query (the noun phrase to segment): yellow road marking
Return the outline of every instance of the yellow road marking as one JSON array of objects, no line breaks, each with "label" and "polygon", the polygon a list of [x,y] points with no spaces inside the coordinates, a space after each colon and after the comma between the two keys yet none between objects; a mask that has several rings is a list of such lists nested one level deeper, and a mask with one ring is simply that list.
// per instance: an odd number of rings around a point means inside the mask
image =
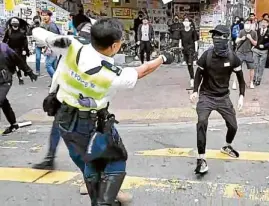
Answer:
[{"label": "yellow road marking", "polygon": [[[220,152],[220,150],[207,150],[206,153],[206,158],[211,159],[236,160],[260,161],[268,161],[269,159],[269,153],[267,152],[259,152],[243,151],[239,151],[241,157],[237,158],[233,158]],[[167,148],[163,149],[149,150],[135,152],[135,155],[150,156],[155,156],[176,157],[197,157],[197,151],[192,148]]]},{"label": "yellow road marking", "polygon": [[[239,199],[244,198],[252,200],[257,201],[269,202],[269,188],[263,187],[256,187],[248,185],[230,184],[211,182],[193,181],[174,179],[146,178],[142,177],[128,176],[125,179],[121,189],[126,190],[141,188],[145,188],[148,191],[152,190],[157,191],[174,191],[181,192],[182,190],[186,191],[191,190],[198,188],[208,197],[221,196],[227,198],[234,198]],[[60,171],[52,171],[48,173],[50,171],[44,170],[37,170],[29,168],[12,168],[0,167],[0,181],[9,181],[30,183],[49,184],[62,184],[67,182],[71,180],[82,183],[83,182],[75,179],[80,174],[76,172]]]},{"label": "yellow road marking", "polygon": [[54,184],[61,184],[72,179],[80,173],[61,171],[54,171],[46,175],[44,175],[50,171],[46,170],[37,170],[29,168],[9,168],[1,167],[0,170],[0,181],[9,181],[24,182],[29,183],[36,182],[34,183]]}]

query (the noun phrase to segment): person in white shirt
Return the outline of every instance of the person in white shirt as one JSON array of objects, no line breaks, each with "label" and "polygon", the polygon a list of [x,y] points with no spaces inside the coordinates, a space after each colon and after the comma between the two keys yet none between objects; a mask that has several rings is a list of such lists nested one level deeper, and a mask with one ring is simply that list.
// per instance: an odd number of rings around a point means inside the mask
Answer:
[{"label": "person in white shirt", "polygon": [[145,16],[143,18],[143,24],[139,25],[138,32],[138,40],[137,44],[140,45],[140,59],[143,65],[144,61],[144,56],[146,52],[146,60],[149,61],[150,61],[151,45],[151,43],[154,39],[154,31],[152,25],[150,25],[148,21],[148,18],[149,17]]}]

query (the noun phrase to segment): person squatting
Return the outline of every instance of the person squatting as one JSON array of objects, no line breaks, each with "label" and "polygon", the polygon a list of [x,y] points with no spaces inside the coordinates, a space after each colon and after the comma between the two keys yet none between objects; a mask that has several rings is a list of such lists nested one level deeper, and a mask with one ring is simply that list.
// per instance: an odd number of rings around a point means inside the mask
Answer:
[{"label": "person squatting", "polygon": [[230,29],[223,25],[218,25],[214,30],[209,31],[212,33],[213,43],[214,46],[202,54],[200,58],[197,62],[198,67],[195,75],[193,92],[190,97],[193,102],[198,96],[198,89],[200,85],[199,100],[196,108],[198,116],[197,131],[197,141],[198,153],[197,166],[195,170],[195,174],[202,174],[208,172],[208,166],[205,159],[206,141],[206,135],[208,123],[208,119],[212,111],[215,110],[224,118],[228,130],[226,136],[226,145],[221,148],[221,152],[235,158],[239,158],[239,153],[231,146],[237,131],[237,123],[235,110],[229,96],[229,83],[232,72],[235,72],[239,83],[240,94],[238,104],[238,109],[241,110],[243,106],[243,102],[245,91],[245,83],[241,66],[241,61],[229,47],[229,43]]},{"label": "person squatting", "polygon": [[[126,161],[128,157],[127,152],[120,136],[115,126],[116,120],[114,115],[108,112],[108,104],[119,90],[126,89],[131,89],[135,87],[137,80],[142,78],[156,70],[162,63],[169,64],[173,62],[172,54],[165,52],[157,58],[138,67],[134,68],[121,68],[114,66],[114,61],[113,57],[119,50],[122,44],[123,26],[117,19],[105,18],[97,21],[91,28],[91,44],[85,44],[81,37],[62,36],[53,34],[41,28],[37,28],[33,30],[33,37],[47,43],[56,54],[61,54],[63,59],[62,63],[59,68],[53,76],[52,87],[58,86],[55,92],[58,102],[55,107],[56,113],[55,119],[59,127],[61,135],[69,151],[70,156],[73,161],[79,168],[84,175],[85,181],[91,201],[92,206],[103,206],[121,205],[121,203],[116,201],[116,197],[124,180],[126,173]],[[90,84],[83,84],[86,82],[92,83]],[[78,77],[79,81],[73,77]],[[72,73],[77,75],[69,75]]]}]

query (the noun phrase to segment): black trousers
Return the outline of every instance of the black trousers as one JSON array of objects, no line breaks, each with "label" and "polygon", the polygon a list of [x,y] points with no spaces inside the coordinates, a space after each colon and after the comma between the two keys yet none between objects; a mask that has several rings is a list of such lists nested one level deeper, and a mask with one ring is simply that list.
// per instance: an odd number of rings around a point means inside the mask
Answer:
[{"label": "black trousers", "polygon": [[233,141],[237,131],[237,123],[235,109],[234,111],[233,105],[229,97],[229,95],[227,95],[223,97],[215,97],[209,96],[205,94],[200,94],[198,103],[197,104],[197,108],[196,108],[198,116],[197,131],[197,140],[198,154],[205,154],[206,146],[206,135],[208,124],[208,120],[209,116],[213,110],[217,110],[218,114],[219,112],[225,121],[228,129],[226,136],[226,142],[230,144]]},{"label": "black trousers", "polygon": [[190,76],[190,79],[194,79],[194,70],[193,66],[194,56],[195,52],[191,49],[185,49],[183,50],[184,60],[185,60],[188,67],[188,71]]},{"label": "black trousers", "polygon": [[[17,76],[20,80],[22,77],[22,75],[21,70],[17,70],[16,72],[17,74]],[[21,58],[22,58],[25,63],[26,61],[26,55],[18,54],[20,57]]]},{"label": "black trousers", "polygon": [[4,114],[5,115],[8,122],[12,125],[16,123],[16,119],[15,114],[6,96],[7,96],[8,93],[12,85],[12,83],[6,83],[1,85],[0,86],[0,105]]},{"label": "black trousers", "polygon": [[150,61],[151,46],[150,41],[141,41],[140,44],[140,58],[142,63],[144,63],[144,53],[146,53],[146,60],[149,61]]}]

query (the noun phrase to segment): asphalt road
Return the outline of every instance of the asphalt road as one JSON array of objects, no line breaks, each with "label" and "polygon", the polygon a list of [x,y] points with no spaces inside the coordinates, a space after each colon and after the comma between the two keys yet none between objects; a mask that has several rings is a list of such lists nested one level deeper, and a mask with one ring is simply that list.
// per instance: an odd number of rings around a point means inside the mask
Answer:
[{"label": "asphalt road", "polygon": [[[223,156],[218,152],[225,142],[225,127],[222,121],[212,121],[208,130],[208,162],[210,170],[208,174],[203,177],[194,175],[193,171],[195,167],[196,160],[195,156],[196,138],[195,124],[162,124],[150,126],[144,125],[120,125],[119,130],[129,152],[128,169],[128,176],[122,188],[131,192],[135,196],[131,205],[140,206],[190,206],[194,205],[205,206],[269,206],[269,154],[268,150],[269,144],[268,134],[269,130],[267,121],[261,119],[254,122],[250,119],[239,120],[239,130],[234,145],[241,153],[241,159],[235,160]],[[1,206],[71,206],[90,205],[89,197],[79,195],[79,186],[81,182],[81,175],[78,175],[78,171],[69,158],[66,149],[62,141],[57,154],[57,172],[48,175],[38,174],[39,171],[27,169],[34,163],[38,162],[45,155],[47,146],[47,138],[49,133],[50,125],[35,124],[30,127],[21,129],[8,137],[2,137],[0,143],[0,186],[1,190],[0,197]]]}]

